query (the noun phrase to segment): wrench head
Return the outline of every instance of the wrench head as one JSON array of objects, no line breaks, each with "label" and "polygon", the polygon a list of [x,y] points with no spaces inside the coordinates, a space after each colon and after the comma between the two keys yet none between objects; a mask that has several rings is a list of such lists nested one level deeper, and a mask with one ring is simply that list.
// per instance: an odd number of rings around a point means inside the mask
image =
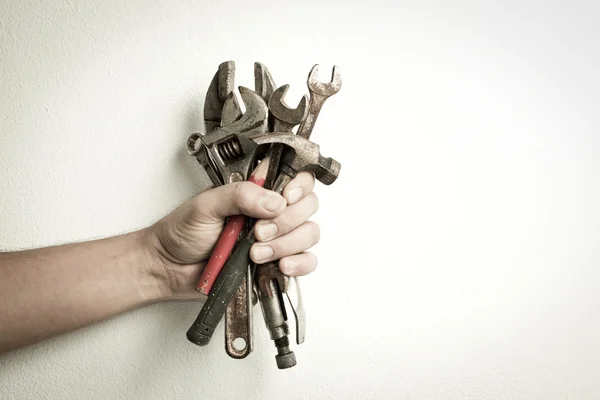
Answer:
[{"label": "wrench head", "polygon": [[306,119],[309,110],[308,103],[308,97],[304,95],[296,108],[290,108],[286,103],[284,99],[289,87],[287,84],[280,87],[276,90],[273,93],[270,97],[268,105],[271,112],[276,119],[292,126],[300,124]]},{"label": "wrench head", "polygon": [[220,126],[221,127],[229,125],[238,120],[239,120],[242,115],[241,107],[238,100],[233,91],[229,95],[225,101],[223,105]]},{"label": "wrench head", "polygon": [[231,60],[220,64],[218,69],[213,78],[208,88],[205,99],[204,108],[205,133],[208,133],[220,126],[222,117],[222,112],[224,104],[234,89],[235,69],[235,63]]},{"label": "wrench head", "polygon": [[320,82],[318,79],[318,74],[319,68],[318,64],[313,66],[310,72],[307,80],[307,84],[310,91],[320,95],[327,96],[331,96],[337,93],[341,88],[342,82],[341,75],[339,71],[337,66],[334,66],[332,72],[331,81],[328,83]]},{"label": "wrench head", "polygon": [[275,83],[267,67],[263,64],[259,62],[254,62],[255,92],[261,96],[265,102],[268,102],[272,94],[275,89]]},{"label": "wrench head", "polygon": [[238,119],[227,125],[221,126],[221,130],[230,133],[241,134],[266,132],[268,127],[268,109],[266,104],[262,97],[253,91],[240,85],[239,89],[241,97],[246,109],[243,115]]}]

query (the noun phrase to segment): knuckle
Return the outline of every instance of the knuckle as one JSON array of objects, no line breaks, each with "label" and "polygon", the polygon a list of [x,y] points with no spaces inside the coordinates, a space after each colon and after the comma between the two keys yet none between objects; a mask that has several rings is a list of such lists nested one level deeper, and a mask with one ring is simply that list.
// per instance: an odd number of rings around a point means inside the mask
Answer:
[{"label": "knuckle", "polygon": [[233,199],[236,204],[244,204],[251,195],[254,184],[250,182],[238,182],[234,184],[235,186],[232,192]]},{"label": "knuckle", "polygon": [[287,233],[292,231],[296,226],[296,221],[293,215],[289,212],[285,212],[277,218],[277,224],[279,228],[280,233]]}]

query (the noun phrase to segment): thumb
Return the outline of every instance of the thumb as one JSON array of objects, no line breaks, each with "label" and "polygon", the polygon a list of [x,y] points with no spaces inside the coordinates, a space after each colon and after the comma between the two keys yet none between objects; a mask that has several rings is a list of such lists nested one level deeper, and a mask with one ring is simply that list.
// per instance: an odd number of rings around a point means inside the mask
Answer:
[{"label": "thumb", "polygon": [[287,204],[286,200],[280,195],[272,191],[263,188],[251,182],[239,182],[221,186],[203,193],[198,198],[200,211],[208,217],[220,220],[230,216],[242,214],[254,218],[272,218],[282,213]]}]

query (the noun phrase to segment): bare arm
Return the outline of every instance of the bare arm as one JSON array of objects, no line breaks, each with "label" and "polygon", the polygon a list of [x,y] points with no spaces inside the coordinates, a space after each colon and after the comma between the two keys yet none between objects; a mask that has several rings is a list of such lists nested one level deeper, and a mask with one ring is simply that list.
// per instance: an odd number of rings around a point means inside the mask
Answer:
[{"label": "bare arm", "polygon": [[0,353],[93,323],[134,308],[159,300],[169,293],[153,273],[157,259],[147,250],[151,247],[144,243],[150,239],[148,229],[106,239],[26,251],[0,254]]},{"label": "bare arm", "polygon": [[204,192],[185,203],[150,227],[134,232],[105,239],[25,251],[0,253],[0,353],[37,342],[62,333],[73,330],[153,302],[172,299],[203,298],[195,289],[200,274],[221,231],[226,216],[244,214],[258,219],[256,230],[257,241],[250,250],[252,261],[264,263],[280,259],[279,266],[287,275],[303,275],[315,269],[317,261],[315,256],[305,251],[319,241],[319,226],[306,220],[318,210],[318,201],[313,192],[314,178],[311,174],[301,173],[286,188],[282,196],[248,182],[227,185]]}]

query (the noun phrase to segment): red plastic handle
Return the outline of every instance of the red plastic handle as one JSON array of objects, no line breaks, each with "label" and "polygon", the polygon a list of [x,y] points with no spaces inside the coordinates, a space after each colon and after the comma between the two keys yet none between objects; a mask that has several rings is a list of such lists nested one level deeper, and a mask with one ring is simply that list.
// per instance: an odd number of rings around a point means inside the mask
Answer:
[{"label": "red plastic handle", "polygon": [[[246,216],[242,215],[230,216],[214,248],[210,258],[197,284],[196,290],[203,294],[208,295],[227,260],[232,252],[240,233],[246,222]],[[248,180],[262,187],[264,186],[266,174],[268,169],[268,159],[264,159],[256,168]]]}]

